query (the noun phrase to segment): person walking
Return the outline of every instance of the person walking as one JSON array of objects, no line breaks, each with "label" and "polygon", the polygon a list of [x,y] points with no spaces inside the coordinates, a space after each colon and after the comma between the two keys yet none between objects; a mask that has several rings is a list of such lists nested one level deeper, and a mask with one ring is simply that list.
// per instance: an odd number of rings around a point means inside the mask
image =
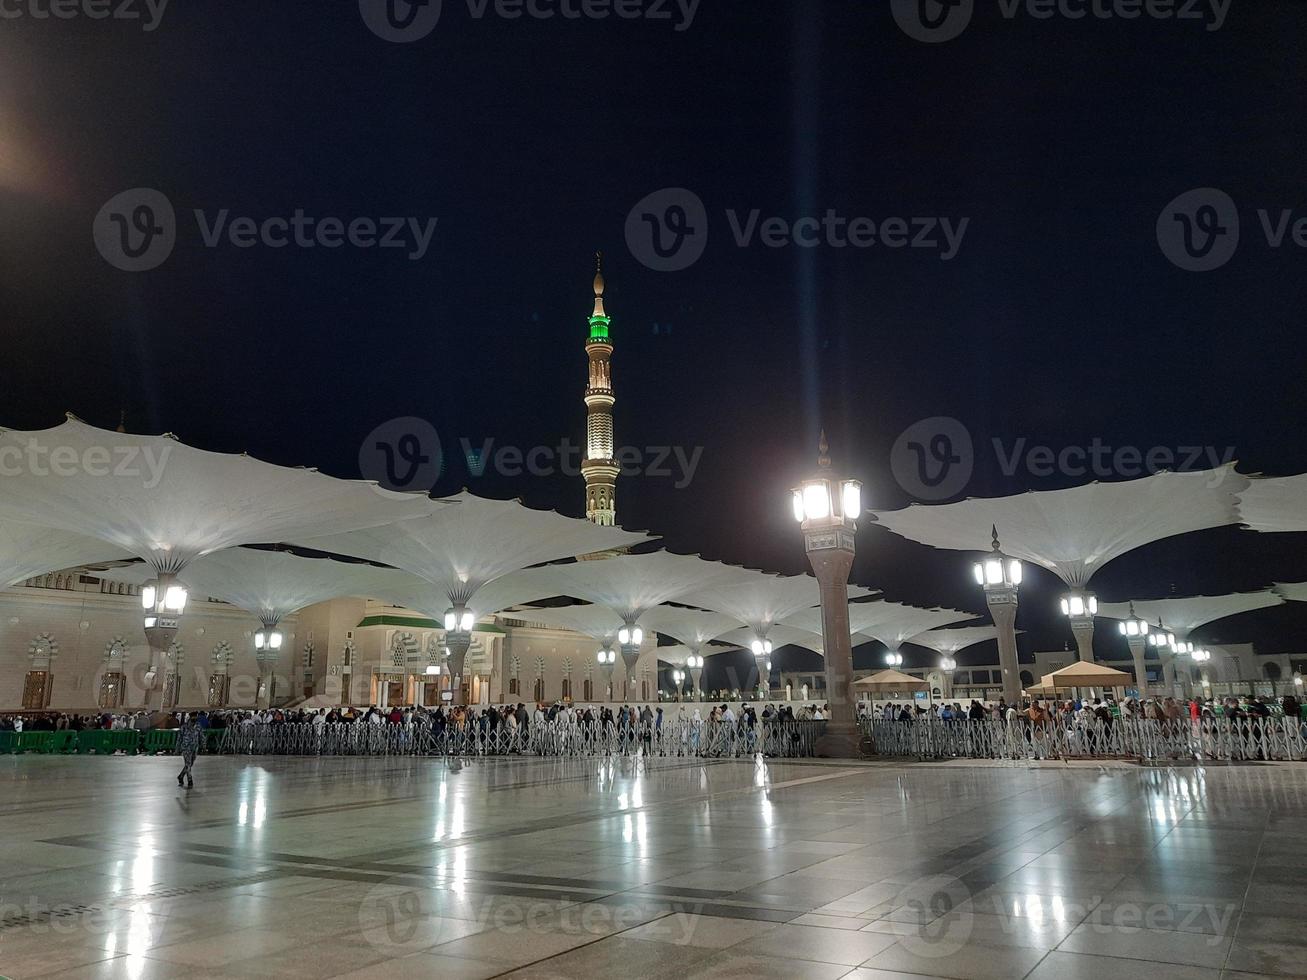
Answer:
[{"label": "person walking", "polygon": [[183,721],[177,737],[177,749],[183,759],[184,765],[177,778],[178,785],[182,786],[184,781],[186,788],[193,788],[192,768],[203,739],[203,732],[194,716],[188,714]]}]

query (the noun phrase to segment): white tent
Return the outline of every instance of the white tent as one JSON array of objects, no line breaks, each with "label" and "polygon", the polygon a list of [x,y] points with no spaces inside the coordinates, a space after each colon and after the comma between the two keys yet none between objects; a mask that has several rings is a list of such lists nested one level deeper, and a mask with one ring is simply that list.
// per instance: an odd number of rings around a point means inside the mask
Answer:
[{"label": "white tent", "polygon": [[1249,477],[1249,486],[1239,493],[1238,508],[1239,520],[1250,529],[1262,532],[1296,532],[1307,531],[1307,473],[1295,476],[1274,478],[1262,477]]},{"label": "white tent", "polygon": [[[972,613],[952,609],[919,607],[881,600],[869,602],[850,602],[848,607],[850,630],[855,644],[871,639],[879,640],[891,650],[896,650],[908,639],[930,629],[976,618]],[[820,634],[822,627],[821,609],[805,609],[786,618],[785,624]]]},{"label": "white tent", "polygon": [[998,630],[992,626],[944,629],[933,629],[915,635],[906,642],[925,647],[946,655],[951,656],[961,650],[976,644],[996,639]]},{"label": "white tent", "polygon": [[661,551],[643,555],[623,555],[603,560],[548,566],[547,574],[557,587],[554,592],[606,606],[621,617],[629,625],[634,625],[646,611],[664,602],[677,601],[733,571],[729,566],[692,556]]},{"label": "white tent", "polygon": [[[776,648],[788,645],[798,646],[819,654],[822,653],[822,637],[820,633],[798,628],[784,624],[776,624],[768,633]],[[742,627],[726,633],[717,638],[722,642],[734,644],[748,651],[754,636],[752,627]]]},{"label": "white tent", "polygon": [[1099,616],[1124,620],[1129,618],[1132,605],[1137,617],[1143,618],[1155,627],[1161,621],[1167,631],[1183,638],[1202,625],[1229,616],[1281,604],[1285,601],[1277,592],[1268,589],[1255,592],[1213,596],[1171,597],[1130,602],[1099,603]]},{"label": "white tent", "polygon": [[1292,601],[1300,601],[1307,602],[1307,582],[1301,583],[1277,583],[1274,588],[1275,592],[1287,600]]},{"label": "white tent", "polygon": [[992,542],[991,528],[996,526],[1005,554],[1049,568],[1071,588],[1085,587],[1092,575],[1109,561],[1144,544],[1187,532],[1237,523],[1236,496],[1250,483],[1229,464],[1213,470],[1181,473],[1163,472],[1142,479],[1112,483],[1095,483],[1064,490],[1031,492],[1000,498],[972,498],[945,505],[914,505],[899,511],[876,512],[878,524],[893,533],[937,548],[989,552]]},{"label": "white tent", "polygon": [[97,538],[41,526],[0,519],[0,587],[13,585],[31,577],[51,572],[88,564],[128,559],[132,557],[131,553]]},{"label": "white tent", "polygon": [[[820,604],[819,586],[815,578],[809,575],[780,576],[749,569],[726,566],[730,572],[702,589],[686,594],[684,602],[728,615],[744,623],[752,631],[751,639],[777,641],[770,635],[773,625],[803,610],[810,610]],[[849,588],[850,598],[869,596],[874,592],[852,584]],[[820,632],[820,616],[816,630]]]},{"label": "white tent", "polygon": [[429,513],[437,506],[427,497],[388,492],[369,482],[340,480],[312,470],[279,466],[243,455],[216,453],[191,447],[170,436],[144,436],[99,429],[70,416],[60,427],[36,431],[0,430],[0,449],[13,461],[0,498],[0,519],[23,521],[99,539],[143,559],[158,571],[177,572],[199,556],[240,544],[280,542],[295,537],[373,526]]},{"label": "white tent", "polygon": [[[477,497],[465,491],[440,501],[448,505],[427,516],[323,537],[296,539],[297,543],[323,551],[377,561],[408,571],[433,585],[440,598],[438,616],[450,605],[464,604],[480,613],[494,612],[475,600],[478,591],[501,577],[538,564],[631,545],[648,540],[650,536],[530,508],[515,500],[495,500]],[[518,602],[555,594],[547,590],[538,596],[523,596]]]},{"label": "white tent", "polygon": [[306,606],[341,596],[381,596],[412,578],[403,572],[361,563],[347,563],[324,558],[304,558],[289,553],[247,548],[233,548],[207,555],[192,562],[180,577],[193,594],[216,598],[257,615],[269,628]]},{"label": "white tent", "polygon": [[741,621],[731,616],[720,613],[678,606],[660,605],[647,611],[641,618],[642,625],[677,640],[692,651],[698,651],[707,643],[726,633],[743,625]]}]

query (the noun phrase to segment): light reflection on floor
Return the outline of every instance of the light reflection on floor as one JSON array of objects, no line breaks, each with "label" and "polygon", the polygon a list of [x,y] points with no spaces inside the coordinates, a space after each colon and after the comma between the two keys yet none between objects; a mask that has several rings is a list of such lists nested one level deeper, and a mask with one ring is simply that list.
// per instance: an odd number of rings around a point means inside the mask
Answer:
[{"label": "light reflection on floor", "polygon": [[403,970],[460,977],[522,976],[807,976],[876,980],[876,974],[1053,978],[1140,970],[1163,979],[1220,980],[1223,970],[1279,977],[1307,973],[1307,766],[1188,768],[873,765],[704,760],[491,760],[455,772],[438,760],[200,758],[194,791],[177,789],[173,760],[20,757],[0,759],[0,876],[0,974],[24,977],[335,976],[391,978]]}]

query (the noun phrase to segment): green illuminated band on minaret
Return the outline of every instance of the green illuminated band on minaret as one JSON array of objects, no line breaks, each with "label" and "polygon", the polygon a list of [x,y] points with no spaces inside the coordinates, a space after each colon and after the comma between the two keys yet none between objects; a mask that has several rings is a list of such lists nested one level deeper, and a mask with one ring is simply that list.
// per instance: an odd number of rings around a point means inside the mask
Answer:
[{"label": "green illuminated band on minaret", "polygon": [[609,334],[610,319],[605,310],[603,297],[605,286],[602,270],[602,253],[596,253],[596,272],[594,280],[594,308],[589,320],[589,334],[586,345],[589,368],[589,380],[585,393],[587,416],[586,451],[581,467],[586,486],[586,517],[595,524],[615,527],[615,483],[620,469],[614,457],[613,423],[612,411],[615,400],[612,387],[611,360],[613,349]]}]

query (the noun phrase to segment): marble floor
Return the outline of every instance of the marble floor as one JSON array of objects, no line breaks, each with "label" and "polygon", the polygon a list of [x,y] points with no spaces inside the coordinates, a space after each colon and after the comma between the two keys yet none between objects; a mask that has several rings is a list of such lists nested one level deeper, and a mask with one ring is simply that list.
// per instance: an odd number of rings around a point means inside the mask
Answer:
[{"label": "marble floor", "polygon": [[845,764],[813,762],[491,760],[453,772],[440,760],[200,757],[195,790],[179,790],[172,758],[0,757],[0,975],[15,978],[443,977],[802,978],[885,980],[903,977],[1198,980],[1307,975],[1307,766],[1289,764],[1194,768]]}]

